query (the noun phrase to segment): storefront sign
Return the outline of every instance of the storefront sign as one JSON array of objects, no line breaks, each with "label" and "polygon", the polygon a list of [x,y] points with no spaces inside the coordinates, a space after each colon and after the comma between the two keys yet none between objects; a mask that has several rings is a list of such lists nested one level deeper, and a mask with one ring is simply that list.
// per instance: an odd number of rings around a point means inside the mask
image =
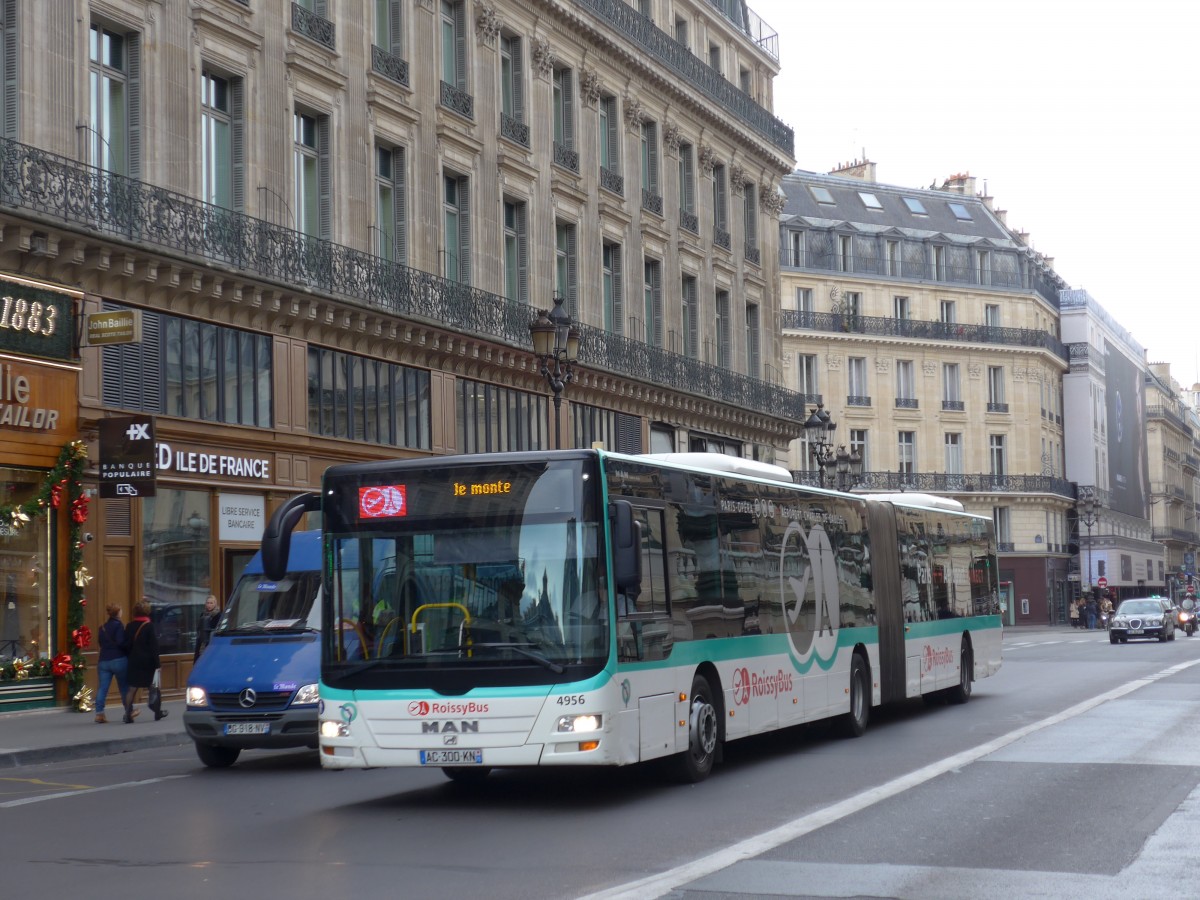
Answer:
[{"label": "storefront sign", "polygon": [[89,346],[99,346],[140,342],[142,338],[142,315],[140,310],[125,309],[85,314],[84,343]]},{"label": "storefront sign", "polygon": [[160,442],[156,444],[157,467],[160,472],[203,475],[221,478],[240,478],[269,481],[271,476],[271,458],[177,449],[166,443]]},{"label": "storefront sign", "polygon": [[32,365],[24,365],[14,362],[2,362],[0,366],[0,431],[14,430],[50,433],[74,429],[74,416],[70,423],[64,420],[63,400],[67,397],[62,389],[68,384],[63,379],[72,377],[74,373]]},{"label": "storefront sign", "polygon": [[154,419],[146,414],[102,419],[99,424],[99,464],[100,498],[112,499],[120,497],[155,497],[155,460]]},{"label": "storefront sign", "polygon": [[37,287],[30,284],[2,279],[0,283],[0,351],[22,355],[67,361],[74,359],[74,296]]},{"label": "storefront sign", "polygon": [[265,498],[259,495],[221,494],[218,497],[219,527],[219,540],[223,543],[229,541],[261,541],[265,523]]}]

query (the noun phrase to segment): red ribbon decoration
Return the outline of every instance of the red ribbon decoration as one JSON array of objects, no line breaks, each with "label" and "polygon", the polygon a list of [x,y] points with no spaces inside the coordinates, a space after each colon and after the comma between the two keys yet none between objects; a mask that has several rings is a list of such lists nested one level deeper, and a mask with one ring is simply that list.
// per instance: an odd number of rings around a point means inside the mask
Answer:
[{"label": "red ribbon decoration", "polygon": [[52,662],[51,667],[53,675],[61,677],[69,674],[75,668],[69,654],[65,652],[55,657]]},{"label": "red ribbon decoration", "polygon": [[91,635],[90,628],[85,625],[72,631],[72,638],[76,646],[81,649],[85,649],[90,646],[91,640]]},{"label": "red ribbon decoration", "polygon": [[89,512],[88,506],[89,500],[87,495],[81,495],[73,502],[71,512],[72,520],[77,524],[82,524],[87,520]]}]

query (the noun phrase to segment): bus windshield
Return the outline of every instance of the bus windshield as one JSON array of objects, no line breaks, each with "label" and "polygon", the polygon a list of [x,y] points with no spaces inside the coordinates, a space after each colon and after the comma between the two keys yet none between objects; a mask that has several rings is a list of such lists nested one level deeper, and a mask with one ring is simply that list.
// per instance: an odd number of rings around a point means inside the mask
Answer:
[{"label": "bus windshield", "polygon": [[387,484],[371,483],[367,473],[325,485],[327,494],[345,494],[350,502],[336,505],[344,515],[326,517],[328,624],[324,646],[324,678],[339,685],[418,686],[455,690],[518,681],[550,682],[583,665],[596,670],[607,660],[609,644],[607,603],[602,600],[594,478],[583,459],[504,466],[423,466],[392,471]]}]

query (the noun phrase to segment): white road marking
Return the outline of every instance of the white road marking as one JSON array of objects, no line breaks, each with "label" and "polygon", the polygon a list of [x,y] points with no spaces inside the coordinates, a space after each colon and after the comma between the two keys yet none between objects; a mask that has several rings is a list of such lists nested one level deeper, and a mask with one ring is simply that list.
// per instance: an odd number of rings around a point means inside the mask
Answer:
[{"label": "white road marking", "polygon": [[0,802],[0,808],[11,808],[51,800],[121,789],[137,787],[165,782],[171,780],[190,777],[187,773],[137,781],[56,793],[3,802]]},{"label": "white road marking", "polygon": [[658,874],[583,896],[578,900],[650,900],[691,882],[743,861],[748,860],[869,807],[985,757],[1031,734],[1081,715],[1101,705],[1199,664],[1199,659],[1175,665],[1145,678],[1135,679],[1044,719],[1010,732],[983,744],[931,764],[881,785],[710,854],[705,857]]}]

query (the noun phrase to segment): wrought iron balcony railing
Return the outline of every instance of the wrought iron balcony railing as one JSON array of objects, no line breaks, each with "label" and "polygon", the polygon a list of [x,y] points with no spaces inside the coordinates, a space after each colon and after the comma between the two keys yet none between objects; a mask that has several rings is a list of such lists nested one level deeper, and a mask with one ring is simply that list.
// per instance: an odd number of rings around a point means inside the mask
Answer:
[{"label": "wrought iron balcony railing", "polygon": [[441,106],[467,118],[473,120],[473,99],[472,95],[454,85],[441,80],[439,102]]},{"label": "wrought iron balcony railing", "polygon": [[1185,529],[1173,527],[1154,527],[1152,530],[1152,538],[1156,541],[1170,541],[1187,544],[1195,544],[1200,543],[1200,536],[1196,532]]},{"label": "wrought iron balcony railing", "polygon": [[897,397],[895,400],[895,408],[900,409],[919,409],[919,402],[917,398]]},{"label": "wrought iron balcony railing", "polygon": [[641,195],[641,204],[642,208],[661,217],[663,214],[663,197],[659,194],[653,192],[645,188],[642,188]]},{"label": "wrought iron balcony railing", "polygon": [[987,412],[992,413],[1009,413],[1009,405],[1007,402],[989,401],[987,404]]},{"label": "wrought iron balcony railing", "polygon": [[624,178],[620,174],[602,166],[600,169],[600,187],[606,190],[624,197]]},{"label": "wrought iron balcony railing", "polygon": [[301,35],[332,50],[336,48],[334,23],[316,14],[293,2],[291,6],[291,29]]},{"label": "wrought iron balcony railing", "polygon": [[941,405],[944,411],[965,411],[965,402],[961,400],[943,400]]},{"label": "wrought iron balcony railing", "polygon": [[1044,331],[983,325],[974,325],[925,320],[903,319],[857,315],[842,313],[805,311],[781,309],[781,326],[786,329],[849,333],[945,341],[984,343],[1002,345],[1044,348],[1067,361],[1068,357],[1065,345],[1053,335]]},{"label": "wrought iron balcony railing", "polygon": [[530,126],[506,114],[501,113],[500,120],[500,133],[502,137],[527,148],[530,146]]},{"label": "wrought iron balcony railing", "polygon": [[372,45],[372,71],[377,73],[405,87],[409,87],[409,67],[407,61],[375,45]]},{"label": "wrought iron balcony railing", "polygon": [[[151,248],[301,290],[319,292],[355,305],[524,348],[530,347],[530,306],[357,250],[326,241],[0,137],[0,209],[17,210],[50,225],[57,223],[96,237]],[[682,356],[587,325],[579,325],[581,364],[770,415],[805,420],[808,404],[819,401],[774,384]]]},{"label": "wrought iron balcony railing", "polygon": [[794,134],[792,129],[676,41],[674,37],[656,27],[651,20],[621,0],[575,0],[575,4],[594,14],[641,48],[695,89],[717,103],[727,113],[737,118],[790,158],[794,155]]},{"label": "wrought iron balcony railing", "polygon": [[699,217],[694,213],[681,209],[679,214],[680,216],[680,225],[681,229],[688,231],[699,236]]},{"label": "wrought iron balcony railing", "polygon": [[[928,472],[904,473],[880,471],[866,471],[859,476],[854,488],[866,491],[895,492],[911,491],[941,494],[976,493],[1032,493],[1053,494],[1074,500],[1075,494],[1073,483],[1061,478],[1042,475],[1004,475],[932,473]],[[808,484],[815,484],[816,471],[797,470],[792,473],[795,480]]]},{"label": "wrought iron balcony railing", "polygon": [[756,265],[760,265],[761,259],[761,253],[758,247],[750,243],[744,243],[744,255],[746,262]]},{"label": "wrought iron balcony railing", "polygon": [[715,245],[726,250],[731,250],[732,243],[730,232],[719,227],[714,227],[714,232],[713,241]]},{"label": "wrought iron balcony railing", "polygon": [[868,395],[848,395],[846,399],[847,406],[866,407],[871,407],[871,397]]},{"label": "wrought iron balcony railing", "polygon": [[1163,419],[1169,422],[1182,432],[1190,440],[1193,436],[1193,430],[1176,410],[1164,405],[1151,405],[1146,408],[1147,419]]},{"label": "wrought iron balcony railing", "polygon": [[579,153],[572,149],[556,141],[553,145],[553,162],[554,164],[577,174],[579,173]]}]

